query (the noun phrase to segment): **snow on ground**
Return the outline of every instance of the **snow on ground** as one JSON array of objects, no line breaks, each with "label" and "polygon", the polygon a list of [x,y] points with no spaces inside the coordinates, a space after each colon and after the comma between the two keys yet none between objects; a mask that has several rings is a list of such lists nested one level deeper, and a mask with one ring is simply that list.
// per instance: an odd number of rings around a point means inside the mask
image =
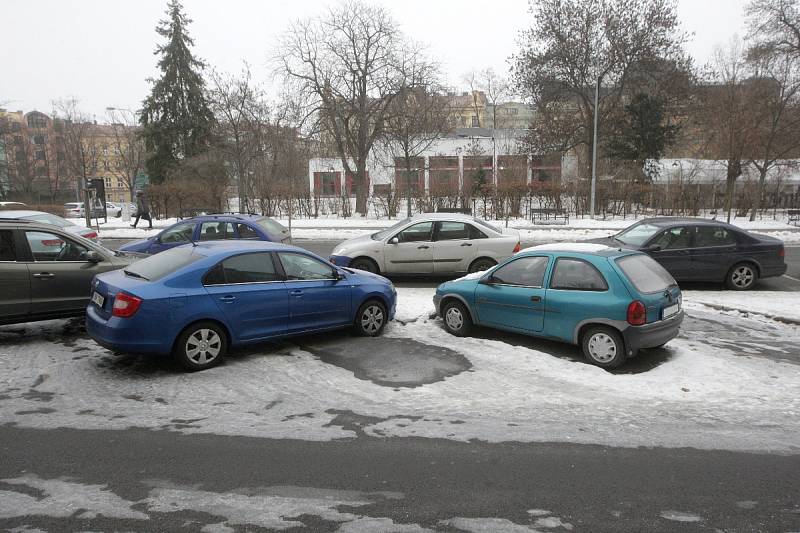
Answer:
[{"label": "snow on ground", "polygon": [[[65,320],[0,328],[0,422],[33,427],[122,428],[141,427],[193,433],[209,433],[320,440],[354,437],[354,426],[367,435],[433,437],[459,440],[580,442],[625,446],[657,446],[795,452],[800,446],[800,365],[753,356],[732,344],[712,343],[706,334],[687,332],[663,349],[639,355],[646,369],[628,373],[611,373],[583,362],[576,347],[516,335],[501,340],[490,329],[462,339],[447,335],[438,319],[431,319],[433,289],[399,289],[398,319],[383,333],[419,355],[429,346],[454,350],[472,366],[423,386],[388,386],[357,377],[352,370],[322,360],[295,341],[260,345],[232,355],[224,365],[201,373],[182,373],[174,364],[151,357],[112,355],[78,331],[63,332]],[[769,335],[786,338],[789,345],[800,336],[795,326],[772,323]],[[726,322],[740,328],[760,327],[758,321],[725,315]],[[347,336],[316,337],[315,343],[350,343]],[[715,309],[694,310],[691,294],[686,296],[689,314],[715,315]],[[377,338],[369,351],[380,353],[384,338]]]},{"label": "snow on ground", "polygon": [[[576,218],[572,217],[567,225],[534,225],[529,219],[510,219],[507,226],[519,230],[522,240],[526,242],[547,242],[580,241],[608,236],[634,223],[637,219],[630,217],[624,218],[619,217],[604,219]],[[395,224],[399,219],[381,219],[357,217],[344,218],[328,216],[318,218],[292,219],[292,233],[296,239],[342,240],[370,234]],[[100,223],[101,238],[138,239],[154,235],[162,229],[177,222],[176,218],[153,221],[153,230],[148,230],[146,221],[140,221],[138,229],[131,228],[129,223],[122,222],[120,218],[109,218],[107,223]],[[733,224],[742,228],[778,238],[789,244],[800,244],[800,232],[797,227],[788,224],[782,220],[763,219],[751,222],[742,218],[734,220]],[[489,221],[500,228],[506,225],[506,221]],[[75,223],[83,226],[83,219],[69,219]],[[284,226],[288,226],[288,219],[277,218]]]},{"label": "snow on ground", "polygon": [[742,313],[753,313],[765,316],[769,318],[785,318],[800,324],[800,295],[795,292],[757,291],[740,292],[732,291],[708,291],[691,290],[683,292],[684,301],[696,305],[700,305],[724,311],[736,311]]}]

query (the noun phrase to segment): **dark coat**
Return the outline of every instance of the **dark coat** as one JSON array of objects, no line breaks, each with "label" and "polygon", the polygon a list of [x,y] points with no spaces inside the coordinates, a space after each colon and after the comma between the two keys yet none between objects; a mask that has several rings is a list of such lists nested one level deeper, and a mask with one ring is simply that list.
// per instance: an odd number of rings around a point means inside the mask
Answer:
[{"label": "dark coat", "polygon": [[149,214],[149,203],[144,195],[140,195],[136,197],[137,213],[141,215]]}]

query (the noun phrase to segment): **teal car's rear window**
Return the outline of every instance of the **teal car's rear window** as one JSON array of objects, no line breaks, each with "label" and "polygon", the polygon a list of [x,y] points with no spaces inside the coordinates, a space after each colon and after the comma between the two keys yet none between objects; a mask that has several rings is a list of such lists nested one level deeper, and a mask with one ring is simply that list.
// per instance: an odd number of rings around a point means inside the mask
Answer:
[{"label": "teal car's rear window", "polygon": [[642,254],[624,256],[616,260],[617,264],[638,291],[645,293],[651,293],[664,290],[671,286],[676,284],[674,278],[657,262],[649,256]]},{"label": "teal car's rear window", "polygon": [[187,246],[170,249],[135,262],[125,268],[124,273],[131,276],[151,281],[155,281],[164,277],[190,264],[203,258],[202,254],[196,253],[194,246]]}]

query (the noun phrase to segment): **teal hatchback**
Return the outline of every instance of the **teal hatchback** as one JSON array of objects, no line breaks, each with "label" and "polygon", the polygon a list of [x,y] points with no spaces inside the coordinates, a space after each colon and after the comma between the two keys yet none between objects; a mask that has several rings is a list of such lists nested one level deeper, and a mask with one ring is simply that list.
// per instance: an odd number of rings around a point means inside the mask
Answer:
[{"label": "teal hatchback", "polygon": [[588,243],[544,245],[526,249],[490,270],[441,284],[437,289],[434,303],[447,331],[457,336],[467,336],[473,324],[580,345],[587,360],[600,367],[615,368],[637,354],[639,349],[660,347],[677,336],[684,316],[680,290],[674,279],[661,265],[644,253]]}]

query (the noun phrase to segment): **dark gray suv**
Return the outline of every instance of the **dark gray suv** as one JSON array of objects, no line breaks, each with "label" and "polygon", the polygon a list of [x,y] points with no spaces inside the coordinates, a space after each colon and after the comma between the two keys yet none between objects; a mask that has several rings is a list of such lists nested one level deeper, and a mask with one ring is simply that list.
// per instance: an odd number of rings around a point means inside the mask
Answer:
[{"label": "dark gray suv", "polygon": [[84,315],[89,299],[91,282],[95,274],[125,267],[137,258],[132,255],[114,252],[77,235],[67,232],[54,225],[23,220],[3,219],[0,212],[0,325]]}]

